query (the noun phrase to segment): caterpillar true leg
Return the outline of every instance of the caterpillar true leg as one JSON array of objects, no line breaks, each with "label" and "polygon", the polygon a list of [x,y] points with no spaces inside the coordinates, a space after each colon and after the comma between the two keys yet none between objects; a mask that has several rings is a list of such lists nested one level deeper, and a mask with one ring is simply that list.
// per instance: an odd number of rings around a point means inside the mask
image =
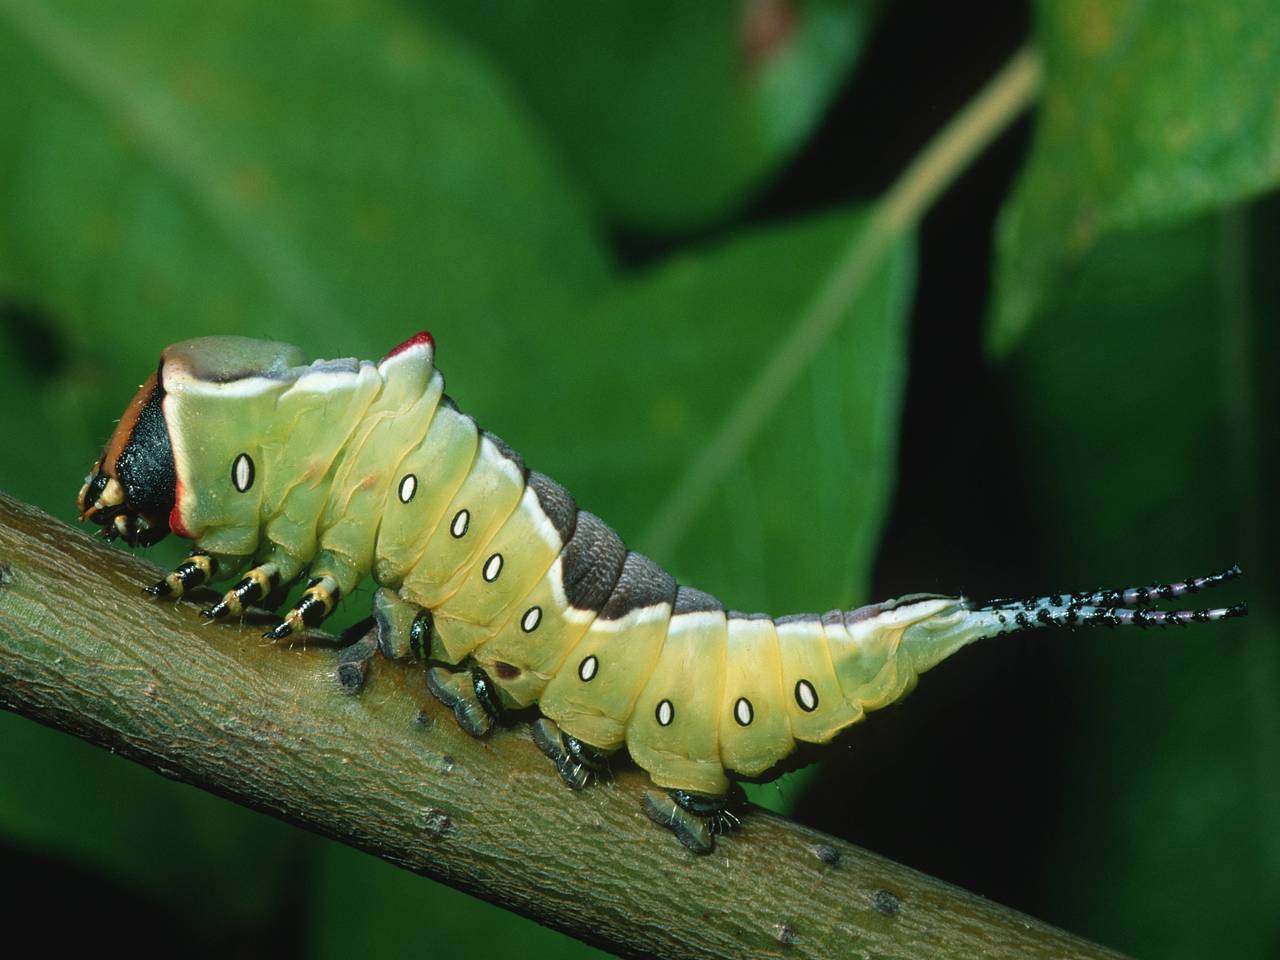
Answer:
[{"label": "caterpillar true leg", "polygon": [[534,741],[542,752],[552,761],[561,777],[571,789],[581,789],[588,785],[593,778],[603,778],[609,775],[609,758],[614,751],[605,751],[591,746],[574,737],[567,735],[550,718],[542,717],[532,725],[531,732]]},{"label": "caterpillar true leg", "polygon": [[[301,574],[305,565],[303,561],[272,543],[265,548],[256,552],[252,565],[239,581],[214,605],[202,611],[203,616],[216,620],[232,615],[241,616],[251,604],[267,609],[274,609]],[[229,576],[248,561],[247,557],[226,556],[219,554],[218,567],[222,576]]]},{"label": "caterpillar true leg", "polygon": [[202,586],[216,575],[218,567],[217,561],[211,555],[204,553],[194,553],[161,580],[144,590],[153,597],[169,597],[180,598],[189,590]]},{"label": "caterpillar true leg", "polygon": [[492,681],[484,671],[475,666],[454,671],[437,666],[427,671],[427,684],[429,691],[446,706],[452,709],[459,725],[468,733],[479,738],[488,734],[502,714],[502,708]]},{"label": "caterpillar true leg", "polygon": [[318,626],[332,613],[341,598],[351,593],[368,571],[368,566],[360,566],[336,550],[322,549],[310,566],[311,579],[306,590],[295,606],[286,613],[283,622],[263,636],[268,639],[279,640],[305,628]]},{"label": "caterpillar true leg", "polygon": [[732,809],[741,805],[743,799],[742,790],[735,785],[727,795],[716,796],[681,790],[668,790],[662,793],[652,790],[646,791],[642,798],[643,809],[652,821],[672,831],[680,842],[694,853],[704,855],[713,852],[715,836],[738,830],[742,823]]},{"label": "caterpillar true leg", "polygon": [[276,563],[266,563],[254,567],[214,605],[202,611],[202,615],[210,619],[221,619],[230,615],[242,615],[246,607],[263,600],[281,584],[281,578],[279,569]]},{"label": "caterpillar true leg", "polygon": [[341,596],[342,591],[333,577],[326,575],[311,580],[298,602],[286,613],[283,621],[273,629],[263,634],[264,639],[280,640],[303,628],[319,626],[332,612]]}]

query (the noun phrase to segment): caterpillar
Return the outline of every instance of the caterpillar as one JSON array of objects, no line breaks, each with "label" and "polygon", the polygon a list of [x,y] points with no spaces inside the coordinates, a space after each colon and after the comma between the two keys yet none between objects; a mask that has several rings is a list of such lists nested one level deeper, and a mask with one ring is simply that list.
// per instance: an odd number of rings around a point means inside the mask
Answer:
[{"label": "caterpillar", "polygon": [[544,474],[529,470],[515,451],[464,413],[445,394],[432,337],[424,331],[399,344],[377,363],[349,359],[306,361],[298,347],[239,337],[206,337],[171,345],[127,408],[78,495],[78,509],[108,538],[146,547],[171,533],[194,541],[192,554],[147,592],[172,599],[215,580],[235,582],[203,615],[214,620],[239,616],[251,605],[278,608],[292,585],[306,578],[302,596],[264,636],[277,641],[317,625],[369,574],[376,584],[371,614],[338,655],[337,678],[342,690],[357,692],[375,655],[424,662],[427,686],[471,735],[484,736],[508,709],[538,708],[532,736],[570,787],[583,788],[623,747],[653,781],[642,802],[648,815],[696,853],[711,852],[717,835],[738,827],[738,782],[770,778],[801,744],[823,744],[870,712],[900,699],[924,672],[974,640],[1041,626],[1188,624],[1244,615],[1246,606],[1168,611],[1151,606],[1237,577],[1240,569],[1154,586],[974,603],[961,596],[915,594],[853,610],[775,617],[727,610],[714,596],[678,583]]}]

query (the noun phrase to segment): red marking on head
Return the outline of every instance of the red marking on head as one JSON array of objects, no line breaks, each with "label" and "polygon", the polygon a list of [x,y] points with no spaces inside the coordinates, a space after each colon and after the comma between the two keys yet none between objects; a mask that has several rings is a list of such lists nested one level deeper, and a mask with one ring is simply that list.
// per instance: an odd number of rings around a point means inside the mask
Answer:
[{"label": "red marking on head", "polygon": [[169,524],[171,532],[175,535],[189,539],[194,539],[192,534],[185,526],[181,517],[181,503],[183,492],[183,485],[179,479],[175,487],[175,501],[169,516]]},{"label": "red marking on head", "polygon": [[416,346],[426,344],[433,352],[435,346],[434,339],[431,333],[427,331],[421,331],[392,349],[383,359],[388,360]]}]

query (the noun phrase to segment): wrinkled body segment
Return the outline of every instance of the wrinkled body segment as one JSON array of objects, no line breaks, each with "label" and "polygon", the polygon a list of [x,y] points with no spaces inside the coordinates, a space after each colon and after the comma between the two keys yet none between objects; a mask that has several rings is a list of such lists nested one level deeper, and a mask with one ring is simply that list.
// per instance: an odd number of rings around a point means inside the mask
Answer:
[{"label": "wrinkled body segment", "polygon": [[[517,453],[456,408],[446,395],[429,335],[419,334],[378,362],[338,360],[307,363],[293,346],[236,338],[208,338],[172,345],[121,423],[129,437],[113,439],[81,496],[82,511],[102,524],[164,526],[153,490],[145,513],[129,507],[150,489],[122,471],[149,450],[158,463],[168,454],[153,422],[161,411],[171,449],[169,529],[195,540],[194,573],[178,568],[169,583],[249,572],[213,614],[265,599],[306,574],[312,587],[272,637],[315,623],[369,574],[375,579],[380,650],[395,657],[420,652],[433,662],[466,666],[478,696],[516,707],[538,706],[583,758],[626,748],[635,762],[695,813],[702,808],[682,794],[722,798],[736,779],[765,776],[802,743],[820,744],[912,688],[918,675],[974,639],[1041,623],[1097,619],[1097,594],[973,608],[960,598],[919,595],[854,611],[780,618],[727,611],[715,597],[677,583],[544,474],[529,471]],[[1108,605],[1114,623],[1136,614]]]}]

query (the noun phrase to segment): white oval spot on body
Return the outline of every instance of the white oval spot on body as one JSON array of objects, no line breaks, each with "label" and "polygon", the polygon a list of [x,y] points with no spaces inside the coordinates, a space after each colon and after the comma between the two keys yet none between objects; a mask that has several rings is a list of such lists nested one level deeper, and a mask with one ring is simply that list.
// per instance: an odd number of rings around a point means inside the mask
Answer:
[{"label": "white oval spot on body", "polygon": [[501,572],[503,565],[503,556],[499,553],[493,553],[485,563],[482,572],[483,579],[487,582],[491,583],[495,581]]},{"label": "white oval spot on body", "polygon": [[752,722],[754,715],[753,707],[749,700],[744,697],[740,697],[736,702],[734,708],[734,717],[737,723],[742,726],[747,726]]},{"label": "white oval spot on body", "polygon": [[660,726],[666,727],[672,723],[674,718],[674,707],[670,700],[665,699],[659,702],[655,710],[655,717]]},{"label": "white oval spot on body", "polygon": [[468,509],[463,509],[458,511],[451,523],[450,532],[454,538],[460,538],[466,534],[469,524],[470,515]]},{"label": "white oval spot on body", "polygon": [[818,707],[818,695],[813,685],[807,679],[802,679],[797,682],[795,689],[795,698],[799,706],[806,712],[813,712]]},{"label": "white oval spot on body", "polygon": [[594,655],[590,655],[582,660],[579,666],[578,675],[583,682],[588,682],[593,679],[597,672],[598,668],[598,658]]},{"label": "white oval spot on body", "polygon": [[405,475],[400,482],[398,490],[398,496],[401,502],[406,504],[410,502],[416,493],[417,485],[417,479],[415,475],[411,473]]},{"label": "white oval spot on body", "polygon": [[247,453],[241,453],[234,460],[231,473],[233,484],[236,490],[243,493],[250,489],[254,481],[255,471],[253,462]]},{"label": "white oval spot on body", "polygon": [[533,606],[526,611],[521,620],[521,628],[525,633],[530,633],[536,629],[541,622],[542,612],[540,606]]}]

